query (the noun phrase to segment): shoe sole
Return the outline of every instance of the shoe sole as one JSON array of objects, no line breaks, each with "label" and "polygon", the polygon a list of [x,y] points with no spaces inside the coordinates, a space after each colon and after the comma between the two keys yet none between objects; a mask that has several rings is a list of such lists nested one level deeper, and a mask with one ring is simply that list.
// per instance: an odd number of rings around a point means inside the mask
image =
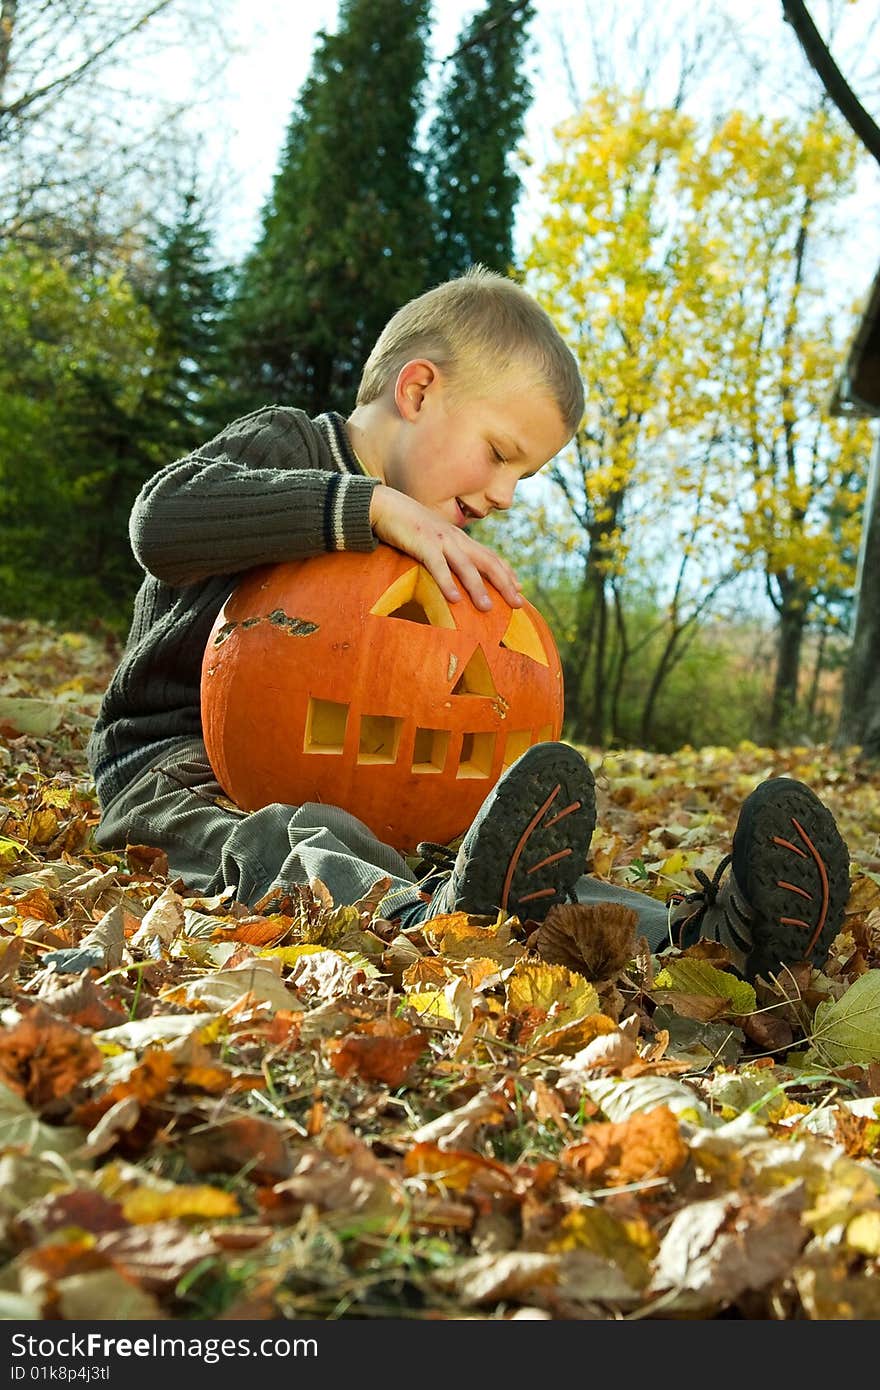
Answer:
[{"label": "shoe sole", "polygon": [[[487,799],[459,855],[466,860],[457,870],[456,901],[468,905],[461,910],[486,915],[501,911],[525,920],[542,921],[551,907],[570,898],[576,881],[586,872],[586,858],[596,820],[595,789],[592,771],[578,752],[566,744],[550,743],[531,746],[510,768]],[[511,853],[511,837],[518,837]]]},{"label": "shoe sole", "polygon": [[831,942],[840,929],[850,890],[848,851],[830,811],[809,787],[791,778],[775,778],[761,784],[745,801],[733,839],[732,872],[754,913],[744,930],[753,943],[747,964],[747,975],[777,973],[781,965],[804,961],[819,966],[825,959]]}]

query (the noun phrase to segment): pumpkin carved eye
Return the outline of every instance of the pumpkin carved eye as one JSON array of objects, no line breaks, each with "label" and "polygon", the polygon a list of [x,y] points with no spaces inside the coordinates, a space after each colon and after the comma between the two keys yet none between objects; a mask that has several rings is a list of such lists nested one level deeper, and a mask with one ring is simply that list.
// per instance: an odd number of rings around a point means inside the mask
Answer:
[{"label": "pumpkin carved eye", "polygon": [[404,554],[382,545],[369,554],[344,553],[267,567],[245,575],[219,615],[206,647],[202,673],[202,711],[205,742],[214,771],[229,796],[247,810],[274,802],[296,806],[308,800],[341,805],[365,822],[379,838],[408,853],[422,838],[448,842],[464,831],[501,772],[535,742],[559,738],[563,705],[561,664],[549,627],[531,604],[514,610],[495,592],[490,612],[478,611],[466,596],[452,607],[427,571]]}]

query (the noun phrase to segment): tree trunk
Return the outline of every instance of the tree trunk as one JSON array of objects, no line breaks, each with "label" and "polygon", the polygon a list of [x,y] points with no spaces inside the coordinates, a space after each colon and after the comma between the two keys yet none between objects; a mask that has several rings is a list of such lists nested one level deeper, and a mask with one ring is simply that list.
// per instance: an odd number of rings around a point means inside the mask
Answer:
[{"label": "tree trunk", "polygon": [[606,724],[606,675],[608,628],[608,617],[606,595],[606,581],[604,572],[598,565],[592,565],[591,585],[595,614],[595,635],[592,657],[593,678],[591,704],[584,721],[589,742],[595,745],[603,745],[605,736]]},{"label": "tree trunk", "polygon": [[862,552],[860,556],[856,611],[852,643],[845,675],[842,705],[836,742],[837,746],[859,745],[865,758],[880,759],[880,475],[880,439],[875,450],[865,516]]},{"label": "tree trunk", "polygon": [[788,581],[785,586],[780,614],[777,644],[777,657],[768,736],[770,745],[775,747],[797,705],[801,653],[806,621],[806,597],[799,586]]},{"label": "tree trunk", "polygon": [[589,665],[594,635],[594,610],[587,563],[575,600],[574,635],[561,658],[562,665],[565,706],[564,718],[569,737],[576,742],[585,741],[587,736],[587,722],[583,714],[585,678]]}]

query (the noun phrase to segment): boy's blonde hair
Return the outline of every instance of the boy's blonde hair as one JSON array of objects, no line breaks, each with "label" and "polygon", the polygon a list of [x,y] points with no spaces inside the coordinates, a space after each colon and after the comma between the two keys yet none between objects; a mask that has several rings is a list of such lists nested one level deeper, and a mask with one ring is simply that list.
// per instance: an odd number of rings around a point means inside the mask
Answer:
[{"label": "boy's blonde hair", "polygon": [[509,369],[533,368],[537,384],[543,384],[556,402],[572,436],[584,412],[584,392],[576,361],[551,319],[529,293],[512,280],[476,264],[459,277],[439,285],[405,304],[387,323],[374,346],[364,368],[355,402],[361,406],[379,397],[407,361],[420,357],[433,361],[448,374],[453,392],[463,395],[480,394],[498,383]]}]

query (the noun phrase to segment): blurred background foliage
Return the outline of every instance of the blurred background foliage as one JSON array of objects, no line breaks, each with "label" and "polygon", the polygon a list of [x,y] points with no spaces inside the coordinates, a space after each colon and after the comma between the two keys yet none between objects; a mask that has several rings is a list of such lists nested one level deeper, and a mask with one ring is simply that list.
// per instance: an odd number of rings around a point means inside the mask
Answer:
[{"label": "blurred background foliage", "polygon": [[[477,261],[523,281],[553,315],[581,365],[588,405],[578,436],[510,517],[485,523],[484,538],[506,550],[553,628],[566,670],[566,735],[590,743],[651,747],[829,739],[837,728],[872,442],[872,422],[835,414],[830,405],[862,304],[841,266],[865,289],[877,268],[877,177],[863,148],[826,97],[778,12],[782,50],[756,44],[742,10],[685,6],[688,22],[636,0],[616,7],[570,4],[589,41],[558,31],[556,81],[567,93],[569,115],[539,142],[524,138],[539,93],[534,64],[542,1],[476,3],[441,61],[431,46],[436,17],[429,0],[340,0],[333,29],[318,30],[252,243],[237,258],[223,255],[221,233],[237,197],[227,169],[211,171],[185,123],[185,98],[126,80],[141,60],[198,46],[204,107],[225,102],[233,0],[3,0],[0,15],[0,612],[123,638],[139,576],[128,546],[127,513],[145,478],[243,413],[278,400],[313,412],[351,409],[361,366],[385,320],[405,300]],[[874,6],[815,0],[815,15],[869,104],[877,90]]]}]

